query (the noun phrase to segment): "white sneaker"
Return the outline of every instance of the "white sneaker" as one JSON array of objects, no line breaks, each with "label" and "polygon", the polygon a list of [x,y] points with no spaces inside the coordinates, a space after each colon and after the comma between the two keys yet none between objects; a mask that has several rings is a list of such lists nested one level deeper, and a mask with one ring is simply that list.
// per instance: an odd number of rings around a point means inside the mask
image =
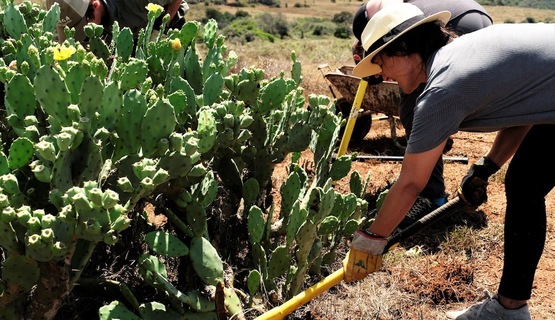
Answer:
[{"label": "white sneaker", "polygon": [[531,320],[531,316],[529,310],[528,305],[525,305],[517,309],[507,309],[500,305],[498,300],[498,296],[494,295],[493,297],[489,297],[486,301],[476,304],[467,309],[460,311],[450,311],[446,313],[447,319],[466,320]]}]

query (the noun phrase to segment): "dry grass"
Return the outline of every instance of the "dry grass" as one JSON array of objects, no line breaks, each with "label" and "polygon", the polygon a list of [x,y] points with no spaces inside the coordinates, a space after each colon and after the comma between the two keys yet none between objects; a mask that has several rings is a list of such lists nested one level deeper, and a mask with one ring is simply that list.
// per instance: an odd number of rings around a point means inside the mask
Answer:
[{"label": "dry grass", "polygon": [[[283,14],[291,20],[296,18],[307,17],[317,17],[330,19],[336,14],[342,11],[353,12],[364,2],[358,1],[347,1],[313,0],[304,1],[296,0],[281,0],[281,8],[271,8],[261,5],[254,5],[249,7],[241,8],[226,6],[211,6],[223,12],[229,12],[234,14],[237,10],[244,10],[254,15],[262,13],[270,13]],[[515,22],[521,22],[531,17],[539,22],[544,21],[555,21],[555,10],[543,10],[530,8],[526,8],[503,6],[485,6],[486,10],[491,14],[494,19],[494,23],[502,23],[511,20]],[[204,17],[206,5],[203,3],[198,4],[191,4],[191,10],[187,13],[188,19],[195,20],[199,20]],[[33,3],[38,3],[44,5],[45,0],[32,0]],[[294,8],[297,3],[307,7]],[[23,0],[13,0],[17,4],[23,2]]]},{"label": "dry grass", "polygon": [[533,18],[537,22],[555,22],[555,10],[544,10],[529,8],[512,7],[500,6],[486,6],[486,9],[491,16],[493,17],[494,23],[502,23],[506,22],[510,20],[518,23],[526,21],[529,18]]},{"label": "dry grass", "polygon": [[[291,38],[283,40],[277,39],[274,43],[259,41],[243,44],[228,43],[229,49],[237,52],[240,58],[238,69],[247,66],[254,66],[265,70],[268,77],[278,76],[281,71],[289,72],[291,64],[290,55],[291,51],[295,51],[302,64],[304,81],[302,85],[306,94],[312,93],[330,95],[330,84],[322,77],[322,72],[333,70],[342,66],[353,64],[350,48],[353,39],[340,39],[333,37],[307,39]],[[215,8],[223,12],[234,13],[238,10],[248,11],[253,16],[264,13],[271,13],[280,14],[291,20],[301,17],[316,17],[330,19],[336,14],[342,11],[355,12],[362,2],[358,1],[346,1],[316,0],[309,1],[283,0],[280,8],[270,8],[260,5],[238,8],[220,5],[210,5],[211,8]],[[555,21],[555,10],[540,10],[536,9],[500,6],[486,6],[487,11],[493,16],[494,23],[502,23],[511,19],[516,22],[521,22],[531,17],[538,21]],[[192,4],[188,13],[189,19],[203,19],[205,12],[206,4]],[[294,3],[306,4],[308,7],[295,8]],[[323,65],[328,67],[320,69]]]},{"label": "dry grass", "polygon": [[[294,51],[302,66],[303,79],[302,86],[305,90],[305,94],[320,94],[331,95],[329,84],[323,76],[324,73],[346,64],[350,64],[352,60],[349,47],[350,41],[343,39],[331,38],[326,40],[314,39],[310,39],[286,41],[278,41],[274,43],[257,41],[243,45],[239,44],[228,44],[228,49],[237,52],[239,59],[236,69],[252,66],[258,68],[263,69],[267,77],[278,77],[282,71],[289,77],[292,63],[291,56],[291,52]],[[321,69],[322,63],[329,66]]]},{"label": "dry grass", "polygon": [[[292,20],[296,18],[309,17],[317,17],[321,18],[332,19],[334,15],[343,11],[354,13],[360,6],[364,2],[360,1],[349,1],[341,0],[337,1],[325,0],[311,0],[307,1],[293,0],[281,0],[281,7],[277,8],[270,8],[260,5],[254,5],[249,7],[237,8],[236,7],[211,5],[211,7],[226,12],[234,13],[239,10],[247,11],[253,15],[264,13],[270,13],[281,14]],[[495,23],[502,23],[510,19],[516,22],[521,22],[531,17],[538,21],[555,21],[555,10],[542,10],[538,9],[504,6],[485,6],[486,10],[492,15]],[[191,10],[188,14],[191,19],[196,19],[204,17],[205,3],[191,5]],[[294,6],[296,3],[307,6],[298,8]]]}]

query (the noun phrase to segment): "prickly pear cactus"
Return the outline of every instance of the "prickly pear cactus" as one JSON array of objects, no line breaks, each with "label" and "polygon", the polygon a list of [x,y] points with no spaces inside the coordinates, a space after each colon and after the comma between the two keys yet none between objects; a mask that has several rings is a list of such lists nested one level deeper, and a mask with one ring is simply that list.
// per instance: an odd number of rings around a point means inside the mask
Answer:
[{"label": "prickly pear cactus", "polygon": [[[99,318],[148,319],[161,315],[164,319],[217,318],[224,316],[241,318],[244,306],[254,307],[254,295],[265,298],[261,286],[279,293],[281,299],[301,291],[308,272],[321,272],[322,265],[331,263],[333,252],[342,239],[351,235],[362,219],[365,208],[363,180],[354,174],[351,188],[356,195],[344,196],[333,190],[331,181],[345,177],[350,171],[350,158],[331,159],[341,120],[332,110],[329,98],[310,95],[307,102],[303,91],[301,66],[295,53],[291,53],[292,70],[270,79],[258,68],[245,68],[234,74],[229,71],[239,59],[234,52],[228,52],[214,19],[203,25],[193,20],[162,35],[152,35],[153,25],[163,10],[155,5],[148,5],[149,24],[135,39],[130,29],[113,24],[110,38],[103,26],[88,24],[84,30],[91,40],[86,48],[73,39],[74,30],[66,29],[67,40],[57,44],[55,32],[61,9],[56,3],[47,11],[28,1],[15,5],[13,0],[0,0],[0,81],[5,88],[6,132],[1,135],[0,170],[0,244],[3,257],[0,284],[0,318],[15,319],[55,315],[95,256],[95,250],[125,243],[136,230],[144,231],[144,255],[132,262],[145,285],[156,289],[164,300],[140,303],[126,284],[116,283],[126,303],[115,301],[99,309]],[[295,159],[309,147],[314,155],[317,176],[311,177],[294,161],[290,167],[291,175],[281,189],[282,205],[280,212],[268,203],[274,168],[292,154]],[[143,219],[142,208],[150,202],[169,219],[169,230],[158,230]],[[165,264],[189,271],[186,276],[171,277]],[[234,278],[233,270],[250,270],[244,285]],[[240,249],[229,244],[230,240],[244,241]],[[168,16],[162,18],[162,30],[168,24]],[[244,250],[239,262],[237,250]],[[229,267],[235,261],[244,265]],[[278,219],[279,228],[271,226]]]}]

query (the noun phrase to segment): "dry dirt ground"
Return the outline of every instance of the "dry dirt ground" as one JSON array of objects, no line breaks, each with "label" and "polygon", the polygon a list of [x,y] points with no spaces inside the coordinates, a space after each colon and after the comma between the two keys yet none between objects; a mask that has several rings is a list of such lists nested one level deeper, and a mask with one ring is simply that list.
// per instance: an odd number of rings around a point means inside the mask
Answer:
[{"label": "dry dirt ground", "polygon": [[[503,259],[503,224],[505,204],[503,180],[507,164],[489,180],[488,201],[476,210],[462,210],[440,221],[404,242],[385,256],[382,270],[369,276],[360,282],[337,285],[289,315],[288,319],[445,319],[445,311],[469,306],[483,298],[484,289],[495,294],[500,279]],[[529,303],[533,319],[555,319],[555,304],[552,298],[555,287],[555,191],[547,197],[548,219],[546,246],[536,274],[533,296]],[[451,159],[468,158],[468,164],[461,161],[445,161],[444,175],[450,198],[454,197],[458,184],[470,165],[487,152],[494,138],[494,133],[482,134],[459,132],[452,137],[454,141],[453,148],[443,156]],[[393,144],[388,121],[374,121],[368,135],[360,142],[351,141],[348,152],[356,152],[360,155],[402,155],[402,151]],[[369,195],[373,195],[386,187],[399,173],[401,165],[400,161],[364,160],[353,162],[353,169],[359,171],[363,177],[370,173]],[[342,192],[348,192],[347,180],[336,182],[336,188]],[[399,126],[396,131],[400,142],[404,144],[404,130]],[[372,208],[374,199],[370,197],[368,200]]]}]

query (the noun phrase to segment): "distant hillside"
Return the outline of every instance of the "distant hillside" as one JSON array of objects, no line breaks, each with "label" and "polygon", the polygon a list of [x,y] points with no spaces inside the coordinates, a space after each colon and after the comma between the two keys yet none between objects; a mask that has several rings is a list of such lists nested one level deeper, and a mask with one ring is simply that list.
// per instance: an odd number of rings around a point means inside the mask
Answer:
[{"label": "distant hillside", "polygon": [[548,9],[555,10],[555,1],[551,0],[478,0],[476,1],[483,5],[500,6],[514,6],[530,8],[543,9]]}]

